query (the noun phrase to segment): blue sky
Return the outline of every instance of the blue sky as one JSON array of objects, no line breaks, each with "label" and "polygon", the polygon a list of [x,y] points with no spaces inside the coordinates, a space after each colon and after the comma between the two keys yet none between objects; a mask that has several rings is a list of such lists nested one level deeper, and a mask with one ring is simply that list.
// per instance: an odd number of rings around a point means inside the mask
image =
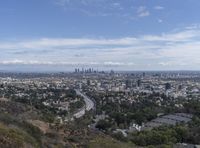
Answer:
[{"label": "blue sky", "polygon": [[0,3],[0,70],[19,70],[34,69],[58,71],[70,70],[76,67],[92,67],[100,69],[133,70],[200,70],[200,8],[200,0],[117,0],[2,0]]}]

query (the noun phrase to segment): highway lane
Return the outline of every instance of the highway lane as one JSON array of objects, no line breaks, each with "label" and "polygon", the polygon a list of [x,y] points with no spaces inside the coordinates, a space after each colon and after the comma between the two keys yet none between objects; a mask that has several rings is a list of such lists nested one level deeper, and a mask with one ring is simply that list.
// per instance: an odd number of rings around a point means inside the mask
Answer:
[{"label": "highway lane", "polygon": [[87,96],[79,90],[76,89],[75,92],[76,90],[76,94],[82,96],[85,102],[85,107],[83,108],[73,115],[75,118],[79,118],[83,116],[84,116],[86,111],[89,111],[95,108],[94,102]]}]

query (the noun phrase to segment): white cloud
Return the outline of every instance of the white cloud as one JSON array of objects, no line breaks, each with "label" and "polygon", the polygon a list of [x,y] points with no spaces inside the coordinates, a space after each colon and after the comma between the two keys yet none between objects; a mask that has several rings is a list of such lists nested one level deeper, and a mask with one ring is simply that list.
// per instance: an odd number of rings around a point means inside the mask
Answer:
[{"label": "white cloud", "polygon": [[127,12],[131,10],[129,10],[125,9],[128,11],[121,11],[124,10],[123,5],[122,7],[121,2],[117,2],[104,0],[55,0],[56,5],[61,6],[66,11],[72,11],[77,13],[77,12],[88,16],[91,17],[107,17],[111,16],[123,18],[127,17],[128,19]]},{"label": "white cloud", "polygon": [[85,66],[89,65],[88,66],[94,65],[92,66],[133,66],[136,64],[129,62],[110,62],[112,61],[104,62],[59,62],[43,61],[38,61],[26,60],[22,60],[16,59],[14,60],[0,61],[0,64],[3,65],[17,65],[15,64],[22,65],[57,65],[74,66],[81,65]]},{"label": "white cloud", "polygon": [[137,9],[137,13],[138,17],[146,17],[150,15],[150,13],[145,6],[141,6]]},{"label": "white cloud", "polygon": [[104,62],[103,65],[114,66],[134,66],[135,64],[131,62]]},{"label": "white cloud", "polygon": [[70,0],[55,0],[55,2],[56,4],[64,7],[65,6],[67,5],[65,4],[69,4]]},{"label": "white cloud", "polygon": [[[111,1],[105,0],[54,0],[56,4],[56,6],[61,6],[61,8],[67,12],[73,12],[80,13],[89,17],[113,17],[124,20],[125,21],[131,21],[137,18],[138,17],[146,17],[150,15],[150,13],[145,6],[141,6],[137,8],[131,6],[127,6],[126,5],[129,1],[129,0],[118,1],[110,0]],[[137,12],[133,14],[133,11]],[[125,6],[126,6],[126,8],[125,10]]]},{"label": "white cloud", "polygon": [[158,23],[162,23],[164,21],[162,19],[158,19]]},{"label": "white cloud", "polygon": [[143,36],[143,39],[147,41],[159,41],[174,42],[181,41],[179,42],[183,41],[181,42],[185,41],[189,41],[193,38],[199,36],[200,30],[184,30],[180,32],[170,33],[158,35],[147,35]]},{"label": "white cloud", "polygon": [[0,60],[0,64],[15,64],[32,65],[30,64],[39,65],[86,65],[101,66],[132,67],[147,67],[152,67],[161,66],[168,67],[177,66],[182,66],[187,64],[187,66],[191,67],[195,66],[200,68],[200,57],[199,59],[200,51],[199,49],[200,45],[200,28],[196,27],[186,27],[186,28],[177,32],[173,32],[165,33],[158,35],[143,35],[135,37],[127,37],[115,39],[95,38],[91,39],[87,38],[79,38],[75,39],[67,38],[45,38],[41,39],[29,40],[10,42],[0,42],[0,49],[1,53]]},{"label": "white cloud", "polygon": [[131,45],[137,42],[137,40],[136,38],[126,37],[128,38],[112,39],[93,39],[83,38],[75,39],[65,38],[55,38],[57,39],[50,38],[46,38],[34,40],[22,41],[11,43],[13,42],[4,43],[0,43],[0,49],[17,49],[21,48],[26,49],[37,49],[41,48],[46,49],[60,47],[70,47],[89,46],[97,46],[116,45]]},{"label": "white cloud", "polygon": [[157,10],[163,10],[165,8],[162,6],[155,6],[154,9]]}]

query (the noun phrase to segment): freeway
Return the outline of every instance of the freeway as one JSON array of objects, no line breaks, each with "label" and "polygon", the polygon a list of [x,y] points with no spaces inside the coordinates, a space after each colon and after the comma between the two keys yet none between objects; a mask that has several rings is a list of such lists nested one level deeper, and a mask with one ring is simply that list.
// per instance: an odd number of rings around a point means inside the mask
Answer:
[{"label": "freeway", "polygon": [[85,113],[85,111],[89,111],[95,108],[94,102],[87,96],[79,90],[75,89],[77,90],[75,90],[77,95],[79,95],[83,97],[85,102],[85,107],[83,108],[73,115],[74,117],[78,118],[82,117]]}]

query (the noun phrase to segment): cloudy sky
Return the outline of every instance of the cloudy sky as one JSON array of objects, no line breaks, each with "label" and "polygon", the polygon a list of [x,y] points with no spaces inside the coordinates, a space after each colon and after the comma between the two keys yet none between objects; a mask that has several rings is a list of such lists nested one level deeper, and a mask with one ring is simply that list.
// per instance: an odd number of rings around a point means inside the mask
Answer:
[{"label": "cloudy sky", "polygon": [[101,69],[132,70],[200,70],[200,0],[103,0],[0,0],[0,70],[44,70],[61,71],[70,70],[76,67],[91,67]]}]

